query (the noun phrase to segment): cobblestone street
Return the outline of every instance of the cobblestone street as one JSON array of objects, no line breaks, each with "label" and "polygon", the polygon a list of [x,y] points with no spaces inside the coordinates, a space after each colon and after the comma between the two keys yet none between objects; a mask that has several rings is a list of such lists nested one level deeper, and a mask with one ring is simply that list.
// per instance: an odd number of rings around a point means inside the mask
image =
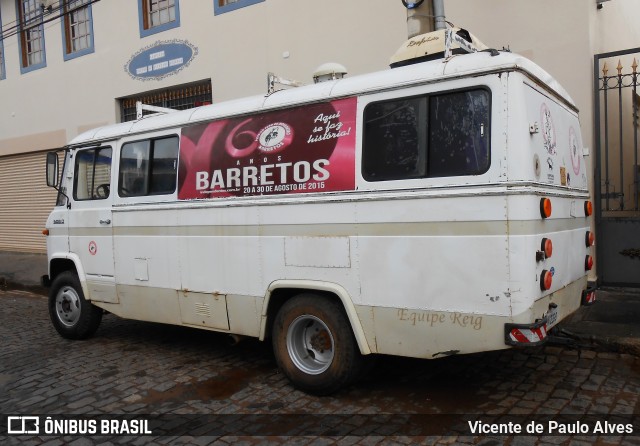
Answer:
[{"label": "cobblestone street", "polygon": [[[6,423],[6,415],[140,415],[161,414],[168,420],[204,420],[216,415],[257,415],[256,420],[277,425],[263,429],[263,436],[212,435],[205,424],[188,431],[189,435],[132,437],[104,436],[6,436],[6,424],[0,434],[1,444],[91,445],[96,444],[316,444],[479,444],[557,444],[576,445],[640,444],[640,430],[628,435],[569,434],[550,436],[475,436],[469,431],[468,420],[496,420],[508,414],[522,421],[588,414],[604,419],[619,414],[626,423],[640,411],[640,359],[630,355],[553,346],[523,351],[509,350],[428,361],[400,358],[380,357],[362,381],[331,397],[312,397],[293,389],[277,368],[268,344],[249,339],[232,346],[227,336],[215,333],[120,319],[107,314],[95,336],[87,341],[67,341],[58,336],[49,322],[46,298],[31,293],[0,291],[0,340],[0,411]],[[420,419],[437,425],[431,429],[439,435],[413,436],[410,428],[396,430],[384,420],[403,420],[414,414],[439,415]],[[332,420],[345,420],[349,426],[336,426],[334,435],[318,430],[318,426],[301,427],[306,417],[322,425],[321,415],[340,415]],[[267,433],[297,431],[299,436],[271,435]],[[167,434],[172,434],[171,426],[165,426]],[[247,424],[252,419],[238,418]]]}]

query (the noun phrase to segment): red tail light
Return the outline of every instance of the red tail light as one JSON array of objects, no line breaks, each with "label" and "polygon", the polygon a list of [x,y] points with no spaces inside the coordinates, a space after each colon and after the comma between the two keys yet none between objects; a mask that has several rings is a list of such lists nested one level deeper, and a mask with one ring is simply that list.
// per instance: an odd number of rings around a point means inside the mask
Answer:
[{"label": "red tail light", "polygon": [[586,247],[592,247],[595,241],[595,236],[592,231],[588,231],[587,230],[585,239]]},{"label": "red tail light", "polygon": [[540,203],[540,209],[541,215],[543,219],[549,218],[551,216],[552,210],[551,200],[548,198],[541,198]]},{"label": "red tail light", "polygon": [[547,238],[543,238],[542,241],[541,245],[541,249],[544,253],[546,258],[550,258],[552,256],[553,250],[553,245],[551,240]]},{"label": "red tail light", "polygon": [[547,270],[543,270],[540,277],[540,287],[542,291],[545,291],[550,289],[552,285],[552,278],[553,276],[551,272]]},{"label": "red tail light", "polygon": [[584,209],[586,217],[587,216],[591,216],[593,212],[593,206],[591,201],[586,201],[584,205]]},{"label": "red tail light", "polygon": [[585,258],[585,269],[586,271],[590,271],[592,269],[593,265],[593,257],[589,255],[588,254]]}]

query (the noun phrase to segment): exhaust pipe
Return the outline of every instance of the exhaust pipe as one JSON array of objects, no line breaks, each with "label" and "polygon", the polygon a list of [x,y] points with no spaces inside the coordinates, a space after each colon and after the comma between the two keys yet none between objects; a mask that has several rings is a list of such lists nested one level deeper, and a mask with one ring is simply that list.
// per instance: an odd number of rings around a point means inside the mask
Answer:
[{"label": "exhaust pipe", "polygon": [[248,337],[240,335],[234,334],[229,334],[229,345],[231,346],[235,346]]}]

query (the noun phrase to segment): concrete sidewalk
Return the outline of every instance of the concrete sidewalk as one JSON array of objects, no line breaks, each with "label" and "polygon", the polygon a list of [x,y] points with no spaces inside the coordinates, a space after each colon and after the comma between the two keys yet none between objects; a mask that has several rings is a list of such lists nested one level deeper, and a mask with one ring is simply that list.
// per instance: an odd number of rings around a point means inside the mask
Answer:
[{"label": "concrete sidewalk", "polygon": [[560,323],[558,327],[559,342],[567,338],[581,345],[587,344],[599,348],[622,353],[629,353],[640,357],[640,289],[624,288],[600,288],[597,292],[596,302],[589,306],[583,306],[571,316]]},{"label": "concrete sidewalk", "polygon": [[[607,288],[598,290],[596,302],[590,306],[583,306],[575,313],[560,323],[549,341],[566,345],[581,346],[632,354],[640,356],[640,289]],[[46,295],[48,290],[40,286],[40,277],[47,273],[47,260],[45,254],[32,254],[0,252],[0,289],[20,289]]]},{"label": "concrete sidewalk", "polygon": [[40,280],[42,275],[48,274],[46,254],[33,254],[6,252],[0,251],[0,289],[12,289],[27,290],[42,294],[47,294],[47,290],[41,287]]}]

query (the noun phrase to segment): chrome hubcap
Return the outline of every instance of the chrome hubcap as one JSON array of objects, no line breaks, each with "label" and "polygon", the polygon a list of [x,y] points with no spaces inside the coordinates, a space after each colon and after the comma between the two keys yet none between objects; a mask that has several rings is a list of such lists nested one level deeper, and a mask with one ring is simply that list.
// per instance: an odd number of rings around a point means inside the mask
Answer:
[{"label": "chrome hubcap", "polygon": [[60,289],[56,295],[55,306],[57,316],[60,322],[67,327],[71,327],[75,325],[79,319],[80,315],[80,298],[75,289],[65,286]]},{"label": "chrome hubcap", "polygon": [[289,327],[286,340],[288,353],[290,357],[298,369],[308,374],[317,375],[327,370],[330,366],[334,357],[334,339],[328,327],[321,320],[314,316],[308,315],[304,315],[295,319]]}]

